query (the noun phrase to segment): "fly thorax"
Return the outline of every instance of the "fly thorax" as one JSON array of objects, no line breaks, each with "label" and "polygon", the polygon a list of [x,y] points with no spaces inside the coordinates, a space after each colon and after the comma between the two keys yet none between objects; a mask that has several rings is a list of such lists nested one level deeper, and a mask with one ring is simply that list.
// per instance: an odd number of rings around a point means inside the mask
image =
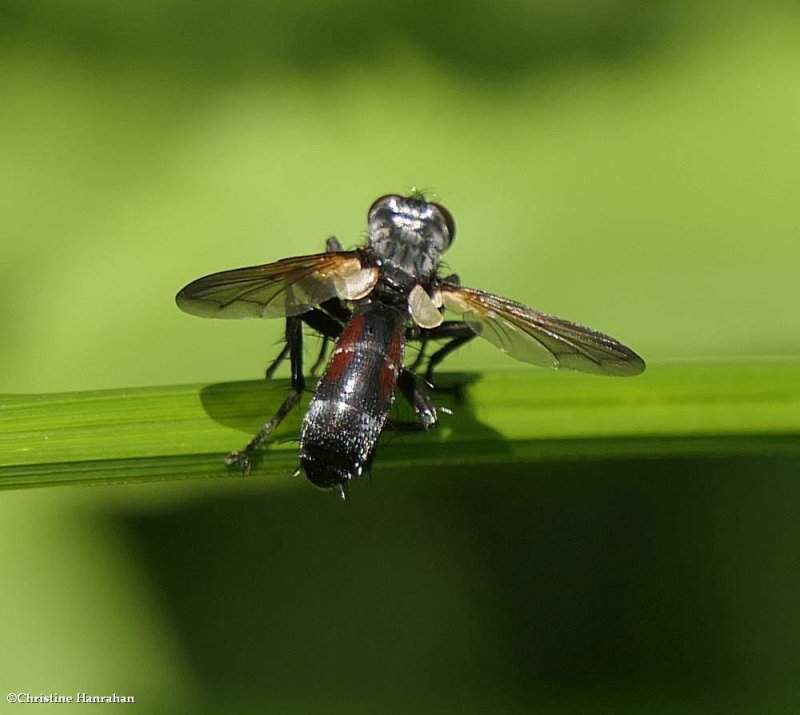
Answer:
[{"label": "fly thorax", "polygon": [[404,273],[414,282],[427,282],[435,275],[441,258],[441,251],[437,249],[436,245],[418,233],[382,230],[372,241],[372,247],[384,270],[388,269],[395,273]]},{"label": "fly thorax", "polygon": [[407,274],[415,283],[428,283],[435,274],[443,253],[451,243],[452,237],[450,228],[441,208],[436,204],[429,203],[418,197],[402,197],[394,195],[388,195],[375,202],[369,213],[369,238],[371,248],[384,270],[389,269]]}]

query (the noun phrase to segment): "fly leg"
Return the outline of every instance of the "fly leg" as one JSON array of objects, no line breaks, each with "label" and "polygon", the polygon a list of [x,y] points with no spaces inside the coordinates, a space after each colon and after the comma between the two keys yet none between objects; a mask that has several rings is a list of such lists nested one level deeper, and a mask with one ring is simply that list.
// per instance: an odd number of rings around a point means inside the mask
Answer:
[{"label": "fly leg", "polygon": [[317,375],[320,369],[324,364],[327,358],[328,346],[331,339],[327,335],[322,335],[321,347],[318,356],[309,371],[310,376],[316,378]]},{"label": "fly leg", "polygon": [[301,316],[302,320],[314,330],[322,336],[322,343],[319,354],[310,371],[311,376],[315,377],[326,361],[328,349],[331,342],[336,342],[344,326],[351,317],[351,313],[341,300],[334,298],[322,303],[319,308],[312,309]]},{"label": "fly leg", "polygon": [[286,340],[289,351],[291,370],[291,391],[274,415],[242,450],[230,454],[225,460],[226,464],[239,466],[244,474],[249,474],[251,467],[251,459],[254,452],[269,436],[299,402],[305,387],[302,365],[302,324],[299,317],[287,317],[286,322]]},{"label": "fly leg", "polygon": [[[424,330],[422,337],[424,347],[426,339],[449,338],[448,342],[440,348],[429,358],[425,374],[425,378],[428,383],[435,386],[433,375],[435,368],[452,352],[462,346],[478,334],[464,321],[445,321],[435,328]],[[460,285],[460,277],[455,273],[449,275],[443,279],[443,283],[455,286]],[[460,396],[460,389],[456,388],[455,393]]]},{"label": "fly leg", "polygon": [[[291,391],[274,415],[242,450],[230,454],[225,460],[226,464],[239,466],[246,475],[250,472],[253,453],[259,448],[299,402],[305,387],[305,379],[303,373],[303,346],[302,325],[303,321],[322,335],[323,340],[321,350],[311,369],[312,377],[325,361],[329,342],[337,339],[350,316],[350,312],[338,297],[323,302],[320,306],[298,316],[287,317],[285,334],[286,343],[277,357],[267,368],[265,376],[268,381],[288,355],[290,359],[291,371]],[[343,247],[336,237],[329,237],[326,242],[326,251],[331,252],[343,251]]]},{"label": "fly leg", "polygon": [[[335,341],[340,333],[343,326],[349,319],[350,313],[340,299],[333,298],[322,303],[319,308],[311,311],[312,315],[307,314],[303,316],[304,321],[322,335],[322,342],[318,356],[316,360],[309,371],[311,376],[315,378],[326,361],[330,342]],[[337,237],[331,236],[326,241],[326,252],[339,252],[343,250],[343,246]],[[329,315],[334,317],[332,321],[328,320]]]},{"label": "fly leg", "polygon": [[[434,378],[434,370],[449,354],[477,336],[477,335],[468,324],[460,321],[448,321],[437,327],[431,330],[431,338],[440,337],[450,337],[449,341],[430,356],[425,373],[425,380],[430,384],[435,385]],[[438,334],[439,329],[447,326],[447,330],[441,332],[444,334]]]},{"label": "fly leg", "polygon": [[[435,340],[439,338],[449,338],[450,340],[437,350],[428,360],[428,366],[425,372],[425,380],[431,385],[435,386],[433,379],[433,372],[439,363],[446,358],[449,354],[474,338],[477,334],[464,320],[446,320],[435,328],[423,329],[421,337],[423,349],[428,340]],[[452,273],[441,281],[445,283],[456,286],[462,283],[457,273]],[[457,387],[455,393],[460,396],[461,392]]]},{"label": "fly leg", "polygon": [[417,356],[414,360],[409,366],[408,369],[413,371],[417,371],[425,359],[425,355],[429,342],[428,338],[420,338],[420,342],[419,351]]},{"label": "fly leg", "polygon": [[272,378],[275,372],[289,354],[290,350],[290,346],[287,341],[279,354],[267,368],[265,372],[265,378],[268,382]]},{"label": "fly leg", "polygon": [[310,327],[317,332],[327,341],[335,341],[341,333],[344,326],[351,316],[350,312],[337,297],[324,302],[317,308],[310,310],[298,317]]},{"label": "fly leg", "polygon": [[[327,353],[330,342],[336,339],[333,334],[329,335],[321,332],[322,341],[319,353],[317,358],[310,368],[309,373],[312,377],[316,377],[320,369],[324,364],[327,358]],[[271,380],[274,374],[289,354],[290,352],[290,347],[287,341],[279,354],[267,368],[265,372],[265,378],[267,381]],[[305,320],[305,316],[301,316],[303,320],[313,327],[312,321]]]},{"label": "fly leg", "polygon": [[[426,384],[438,390],[452,392],[460,403],[463,399],[462,386],[456,385],[451,388],[440,388],[435,385],[433,373],[438,364],[450,353],[477,335],[468,324],[462,321],[445,321],[435,328],[422,328],[414,325],[406,331],[406,339],[421,341],[420,355],[409,368],[404,368],[398,379],[398,387],[417,415],[418,421],[410,423],[392,423],[397,429],[416,430],[427,430],[438,425],[437,409],[431,400],[426,388]],[[422,362],[425,349],[430,340],[449,339],[445,344],[430,356],[423,380],[412,370]],[[440,407],[442,411],[449,413],[448,408]]]},{"label": "fly leg", "polygon": [[[447,339],[449,340],[429,357],[424,379],[430,384],[435,386],[433,374],[436,367],[452,352],[478,335],[465,321],[445,321],[435,328],[422,328],[415,326],[408,329],[406,335],[406,340],[418,340],[422,342],[423,348],[430,340]],[[411,367],[417,366],[418,359]]]},{"label": "fly leg", "polygon": [[409,422],[392,422],[392,426],[397,429],[411,431],[423,431],[435,427],[438,423],[438,417],[437,410],[426,390],[423,381],[412,371],[404,368],[401,372],[398,379],[398,387],[401,393],[411,405],[417,416],[417,421]]},{"label": "fly leg", "polygon": [[[349,319],[349,310],[337,299],[331,299],[320,306],[299,316],[286,317],[286,344],[276,360],[271,364],[267,371],[268,379],[288,354],[291,367],[291,391],[274,415],[242,450],[230,454],[225,461],[228,465],[238,465],[246,475],[250,472],[253,453],[259,448],[299,402],[305,387],[305,379],[303,375],[303,346],[302,325],[303,321],[323,336],[323,345],[319,355],[311,371],[313,375],[324,360],[329,342],[338,338],[343,326],[342,322],[330,313]],[[330,312],[324,312],[323,307]]]},{"label": "fly leg", "polygon": [[338,338],[351,316],[351,312],[339,298],[332,298],[320,304],[319,308],[312,309],[301,316],[303,321],[323,337],[323,344],[318,357],[310,371],[314,376],[324,363],[327,356],[327,349],[330,342],[335,342]]},{"label": "fly leg", "polygon": [[[327,350],[329,341],[338,337],[340,330],[334,336],[322,331],[323,341],[318,357],[310,369],[311,376],[315,376],[324,363],[327,356]],[[278,355],[267,368],[265,372],[265,378],[268,382],[289,354],[290,347],[287,341]],[[346,314],[345,322],[349,317],[349,313],[346,308],[339,299],[335,298],[324,303],[323,306],[327,306],[329,311],[336,315]],[[339,252],[343,250],[343,246],[335,236],[331,236],[326,241],[326,252]],[[328,304],[336,304],[329,307]]]}]

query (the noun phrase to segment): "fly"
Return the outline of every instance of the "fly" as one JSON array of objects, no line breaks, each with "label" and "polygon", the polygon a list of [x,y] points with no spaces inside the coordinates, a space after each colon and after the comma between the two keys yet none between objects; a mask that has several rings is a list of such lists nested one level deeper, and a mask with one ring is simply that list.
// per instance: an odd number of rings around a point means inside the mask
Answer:
[{"label": "fly", "polygon": [[[195,316],[221,318],[285,318],[286,345],[267,371],[268,379],[288,355],[291,368],[291,390],[276,413],[244,448],[228,456],[226,462],[249,472],[253,453],[298,403],[305,388],[302,353],[304,323],[323,336],[323,346],[316,367],[324,361],[328,342],[335,346],[301,426],[300,467],[316,486],[335,489],[346,499],[349,482],[369,468],[397,390],[412,404],[419,429],[430,429],[438,423],[437,411],[428,393],[437,366],[450,353],[478,335],[518,360],[546,367],[615,376],[633,376],[645,371],[644,360],[621,342],[598,331],[533,310],[521,303],[461,285],[457,275],[440,276],[442,256],[453,244],[456,223],[447,209],[417,193],[405,197],[393,194],[379,197],[368,211],[368,244],[346,252],[336,238],[329,238],[324,253],[288,258],[269,264],[226,271],[202,277],[185,286],[175,297],[180,309]],[[422,344],[419,358],[411,365],[404,364],[405,346],[412,340]],[[447,341],[429,357],[423,375],[417,374],[428,341]],[[459,316],[459,320],[444,320],[445,309]]]}]

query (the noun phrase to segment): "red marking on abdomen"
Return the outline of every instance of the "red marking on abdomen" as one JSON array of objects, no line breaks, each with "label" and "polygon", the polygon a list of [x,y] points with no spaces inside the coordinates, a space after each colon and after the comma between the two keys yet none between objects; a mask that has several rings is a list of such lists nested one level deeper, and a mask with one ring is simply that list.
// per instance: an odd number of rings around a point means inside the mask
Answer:
[{"label": "red marking on abdomen", "polygon": [[337,347],[346,346],[352,344],[360,339],[365,329],[366,320],[364,315],[355,315],[346,324],[337,342]]},{"label": "red marking on abdomen", "polygon": [[398,368],[402,358],[402,349],[404,342],[404,336],[402,330],[396,330],[393,336],[391,343],[387,352],[387,356]]},{"label": "red marking on abdomen", "polygon": [[381,400],[385,403],[390,402],[397,382],[397,370],[387,363],[384,363],[380,370],[378,382],[379,382],[379,393]]},{"label": "red marking on abdomen", "polygon": [[350,319],[338,339],[334,353],[322,379],[327,382],[335,383],[339,381],[352,363],[355,356],[354,347],[364,331],[365,325],[365,318],[360,315]]},{"label": "red marking on abdomen", "polygon": [[346,350],[337,352],[333,355],[328,367],[324,374],[322,379],[329,382],[338,382],[349,368],[353,361],[356,353],[352,350]]},{"label": "red marking on abdomen", "polygon": [[392,398],[393,393],[395,388],[402,358],[403,334],[398,330],[394,334],[387,350],[384,363],[380,369],[379,380],[380,397],[385,402],[389,402]]}]

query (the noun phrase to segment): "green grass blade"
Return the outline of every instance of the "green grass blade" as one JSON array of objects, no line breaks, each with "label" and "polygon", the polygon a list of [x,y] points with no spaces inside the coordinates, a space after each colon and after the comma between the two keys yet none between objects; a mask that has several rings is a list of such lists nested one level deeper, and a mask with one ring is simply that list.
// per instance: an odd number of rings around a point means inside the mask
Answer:
[{"label": "green grass blade", "polygon": [[[632,379],[602,378],[529,369],[447,376],[447,381],[465,381],[464,402],[460,404],[450,395],[436,394],[436,401],[454,412],[441,415],[441,428],[427,433],[386,433],[382,439],[375,470],[428,468],[433,465],[492,464],[559,458],[600,458],[614,456],[713,455],[777,453],[800,454],[800,361],[763,361],[747,363],[683,364],[651,367],[645,375]],[[226,453],[243,445],[280,403],[287,386],[285,381],[175,386],[61,394],[0,396],[0,487],[42,486],[63,483],[108,483],[237,475],[221,461]],[[302,412],[298,409],[279,429],[256,463],[252,475],[285,478],[298,464],[296,439]]]}]

